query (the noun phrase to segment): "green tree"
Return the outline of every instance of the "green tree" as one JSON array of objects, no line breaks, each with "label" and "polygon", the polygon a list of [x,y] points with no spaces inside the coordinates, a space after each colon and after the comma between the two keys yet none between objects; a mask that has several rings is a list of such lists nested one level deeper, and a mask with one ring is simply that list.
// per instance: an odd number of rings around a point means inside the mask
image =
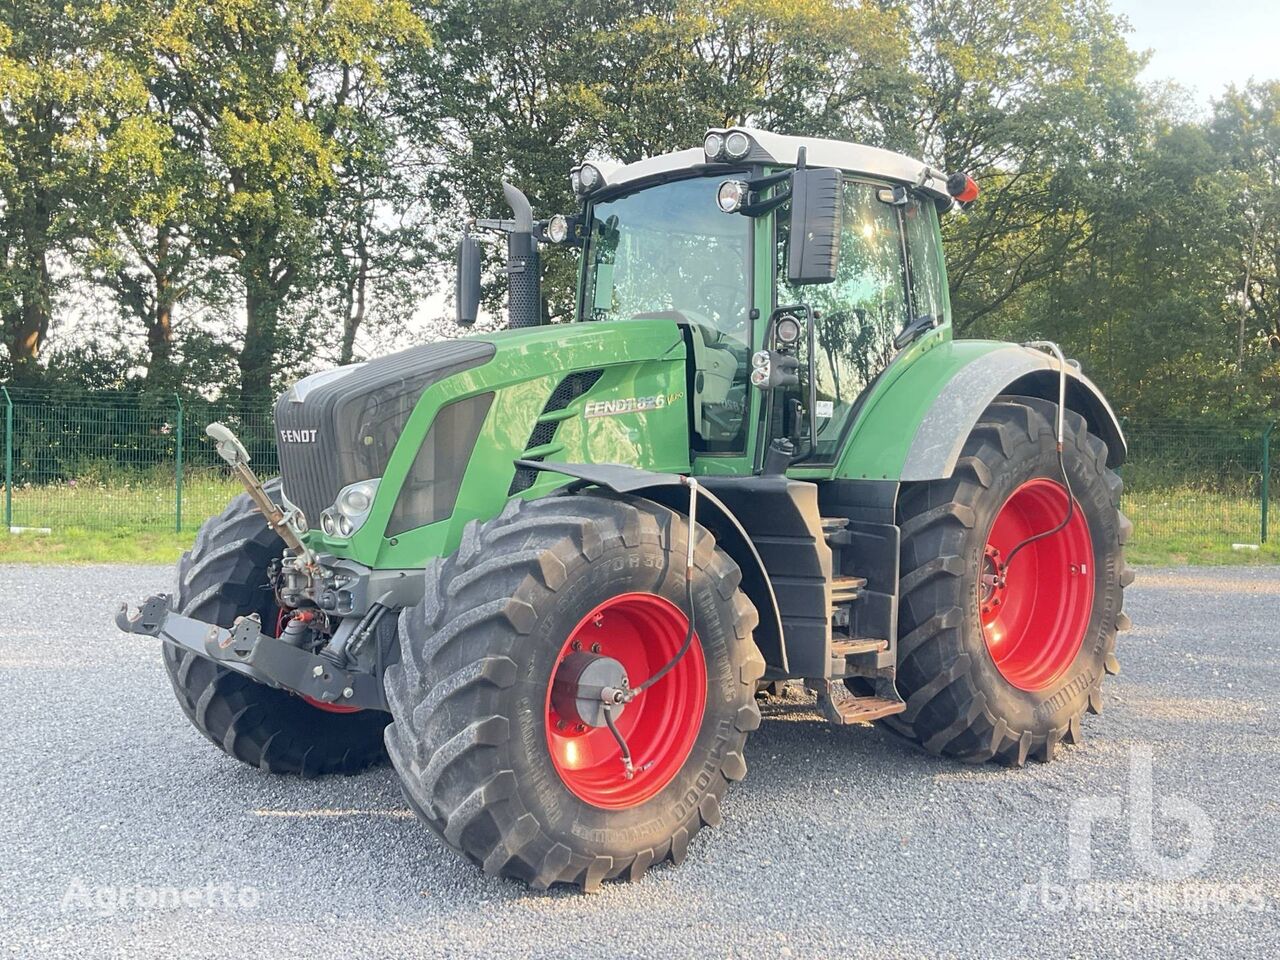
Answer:
[{"label": "green tree", "polygon": [[248,408],[258,407],[272,395],[280,366],[313,347],[291,342],[288,310],[318,273],[323,247],[320,227],[338,186],[339,171],[350,149],[348,135],[358,116],[351,99],[361,85],[385,83],[384,66],[396,50],[425,39],[423,26],[404,0],[337,0],[333,2],[242,0],[186,0],[175,7],[174,31],[157,52],[160,71],[153,84],[161,102],[176,104],[172,125],[177,149],[199,156],[208,172],[210,214],[203,242],[209,256],[227,258],[233,265],[245,306],[245,327],[238,359],[241,400]]},{"label": "green tree", "polygon": [[50,327],[55,302],[57,261],[87,229],[83,212],[86,198],[95,198],[96,158],[103,139],[110,136],[109,119],[145,97],[133,74],[111,53],[109,39],[120,26],[94,3],[77,0],[54,3],[34,1],[4,4],[0,11],[0,268],[0,323],[15,382],[31,382],[39,377],[38,361]]},{"label": "green tree", "polygon": [[1009,307],[1032,286],[1052,276],[1077,253],[1088,236],[1091,217],[1109,202],[1139,136],[1138,117],[1142,94],[1134,80],[1143,60],[1126,45],[1121,24],[1101,0],[913,0],[905,10],[912,27],[913,91],[906,110],[894,101],[874,110],[887,145],[922,157],[948,171],[965,171],[979,180],[984,193],[965,215],[947,218],[951,290],[958,332],[979,332],[986,317]]},{"label": "green tree", "polygon": [[1230,228],[1234,241],[1230,294],[1235,324],[1234,376],[1241,403],[1273,414],[1280,406],[1280,197],[1280,81],[1253,82],[1242,88],[1230,88],[1216,104],[1211,127],[1213,141],[1234,176]]}]

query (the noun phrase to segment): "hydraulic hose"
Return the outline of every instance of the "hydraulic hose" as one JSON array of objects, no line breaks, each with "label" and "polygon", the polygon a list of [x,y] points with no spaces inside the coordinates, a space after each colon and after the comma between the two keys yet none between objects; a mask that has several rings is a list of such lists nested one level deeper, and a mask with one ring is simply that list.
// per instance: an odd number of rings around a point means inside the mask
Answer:
[{"label": "hydraulic hose", "polygon": [[1062,480],[1061,485],[1067,498],[1067,510],[1061,522],[1052,528],[1027,538],[1017,544],[1009,553],[1005,560],[1003,570],[998,572],[1001,580],[1006,576],[1013,560],[1019,552],[1029,545],[1057,534],[1067,527],[1074,515],[1074,499],[1064,457],[1064,421],[1066,382],[1066,362],[1064,354],[1057,343],[1049,341],[1029,341],[1022,346],[1047,350],[1054,354],[1059,364],[1059,388],[1055,423],[1057,459]]},{"label": "hydraulic hose", "polygon": [[696,541],[697,501],[699,486],[695,477],[681,477],[681,483],[689,488],[688,526],[685,571],[686,602],[688,609],[688,623],[686,636],[681,646],[671,659],[643,682],[635,686],[622,689],[607,687],[602,690],[601,695],[606,725],[620,748],[626,780],[633,779],[635,772],[632,756],[628,744],[616,724],[613,714],[614,706],[629,703],[641,693],[657,683],[678,664],[691,647],[695,632],[695,612],[693,590],[694,557]]}]

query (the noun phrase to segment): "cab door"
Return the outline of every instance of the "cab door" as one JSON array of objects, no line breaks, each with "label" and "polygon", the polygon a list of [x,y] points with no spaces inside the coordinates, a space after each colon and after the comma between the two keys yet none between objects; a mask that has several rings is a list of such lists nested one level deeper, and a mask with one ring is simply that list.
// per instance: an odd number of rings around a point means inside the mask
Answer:
[{"label": "cab door", "polygon": [[[817,442],[812,455],[805,458],[806,466],[832,463],[856,411],[859,397],[899,352],[895,341],[903,331],[927,316],[935,327],[949,322],[936,207],[930,198],[918,197],[903,188],[847,177],[842,184],[841,242],[835,282],[789,290],[785,282],[787,226],[785,215],[779,217],[777,304],[806,303],[816,311],[814,361],[817,389]],[[787,403],[783,403],[772,425],[774,436],[797,430],[807,435],[805,423],[787,423]]]}]

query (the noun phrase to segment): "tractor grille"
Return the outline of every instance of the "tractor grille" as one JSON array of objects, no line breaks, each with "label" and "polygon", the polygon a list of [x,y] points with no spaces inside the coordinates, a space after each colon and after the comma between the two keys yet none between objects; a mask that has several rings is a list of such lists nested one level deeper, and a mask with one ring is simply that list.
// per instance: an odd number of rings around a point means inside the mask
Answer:
[{"label": "tractor grille", "polygon": [[[603,375],[603,370],[596,369],[569,374],[555,388],[544,407],[541,416],[564,409],[591,389]],[[556,420],[536,423],[526,444],[525,452],[552,442],[562,421]],[[508,490],[508,496],[522,492],[532,486],[537,477],[537,471],[527,467],[518,467]],[[522,459],[542,462],[544,456],[526,456]]]},{"label": "tractor grille", "polygon": [[404,426],[425,389],[448,376],[482,364],[494,355],[494,345],[483,341],[448,341],[418,346],[361,364],[307,377],[281,396],[275,406],[278,451],[284,494],[312,522],[333,503],[339,491],[348,484],[381,476]]}]

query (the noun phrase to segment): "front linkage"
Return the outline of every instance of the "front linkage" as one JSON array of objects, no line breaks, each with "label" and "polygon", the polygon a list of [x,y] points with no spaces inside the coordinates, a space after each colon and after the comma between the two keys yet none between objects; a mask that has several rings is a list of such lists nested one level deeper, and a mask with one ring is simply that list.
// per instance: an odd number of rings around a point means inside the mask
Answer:
[{"label": "front linkage", "polygon": [[[175,613],[169,594],[157,594],[144,601],[138,613],[130,616],[125,603],[116,616],[116,624],[123,632],[158,637],[254,680],[336,707],[387,710],[379,663],[339,664],[329,652],[329,644],[316,653],[289,642],[304,632],[286,629],[279,638],[262,632],[262,624],[256,614],[239,618],[230,630]],[[366,627],[366,636],[376,624]]]},{"label": "front linkage", "polygon": [[[248,453],[229,428],[214,422],[206,430],[271,529],[281,536],[287,548],[282,559],[272,564],[269,575],[284,612],[277,625],[278,636],[263,632],[261,619],[256,612],[237,618],[230,629],[179,614],[169,594],[148,597],[132,617],[124,603],[116,615],[116,624],[122,631],[161,639],[263,684],[301,696],[319,706],[342,712],[364,709],[388,710],[383,689],[382,672],[395,656],[396,644],[379,642],[379,629],[395,591],[389,591],[370,603],[367,594],[373,578],[366,578],[364,589],[352,590],[351,577],[359,578],[359,570],[332,571],[301,541],[305,528],[295,509],[278,506],[250,466]],[[331,621],[324,607],[335,607],[337,593],[328,585],[335,577],[342,577],[346,597],[361,597],[362,616],[344,616],[333,631],[326,629]],[[316,606],[300,605],[310,599]]]}]

